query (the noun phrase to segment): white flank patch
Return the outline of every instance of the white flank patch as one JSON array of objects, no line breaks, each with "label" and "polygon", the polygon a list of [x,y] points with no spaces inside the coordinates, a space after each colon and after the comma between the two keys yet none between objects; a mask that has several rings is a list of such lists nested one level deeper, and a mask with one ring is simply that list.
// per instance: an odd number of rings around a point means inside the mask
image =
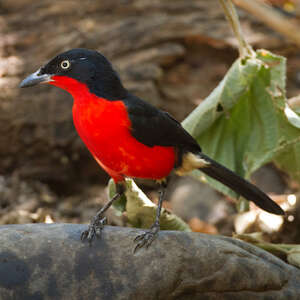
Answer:
[{"label": "white flank patch", "polygon": [[182,165],[178,168],[175,171],[176,174],[180,176],[183,176],[195,169],[198,169],[210,165],[210,162],[209,162],[195,154],[189,152],[185,154],[184,153],[182,160]]}]

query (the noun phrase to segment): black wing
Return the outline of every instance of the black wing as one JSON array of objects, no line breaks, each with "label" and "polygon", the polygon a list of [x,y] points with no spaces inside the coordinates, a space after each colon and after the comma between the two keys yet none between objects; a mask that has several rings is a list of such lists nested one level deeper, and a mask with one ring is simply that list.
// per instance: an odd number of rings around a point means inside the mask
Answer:
[{"label": "black wing", "polygon": [[200,147],[195,140],[181,125],[181,124],[166,112],[160,110],[148,103],[133,95],[128,95],[123,101],[127,108],[132,127],[132,135],[140,142],[150,147],[157,146],[173,146],[179,148],[180,150],[201,151]]}]

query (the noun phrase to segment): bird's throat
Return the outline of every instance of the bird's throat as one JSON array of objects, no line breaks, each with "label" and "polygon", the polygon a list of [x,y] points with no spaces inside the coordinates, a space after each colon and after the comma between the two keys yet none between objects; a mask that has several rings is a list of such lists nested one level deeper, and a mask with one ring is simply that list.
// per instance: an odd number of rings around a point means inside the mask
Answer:
[{"label": "bird's throat", "polygon": [[82,102],[91,97],[91,94],[86,84],[80,82],[75,79],[65,76],[52,76],[51,79],[53,80],[48,83],[50,84],[65,90],[71,94],[76,101],[81,103]]}]

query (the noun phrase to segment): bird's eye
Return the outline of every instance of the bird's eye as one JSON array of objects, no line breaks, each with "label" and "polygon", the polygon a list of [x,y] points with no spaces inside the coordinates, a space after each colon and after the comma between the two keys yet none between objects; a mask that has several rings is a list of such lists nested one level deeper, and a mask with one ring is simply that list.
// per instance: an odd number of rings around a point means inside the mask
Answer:
[{"label": "bird's eye", "polygon": [[66,70],[66,69],[70,68],[71,64],[69,60],[65,60],[63,61],[62,61],[60,65],[62,69]]}]

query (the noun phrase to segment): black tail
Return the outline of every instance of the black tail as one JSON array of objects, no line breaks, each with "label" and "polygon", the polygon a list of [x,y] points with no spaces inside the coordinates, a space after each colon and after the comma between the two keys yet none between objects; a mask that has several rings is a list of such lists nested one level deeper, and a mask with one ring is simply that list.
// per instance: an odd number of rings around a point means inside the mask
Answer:
[{"label": "black tail", "polygon": [[222,183],[236,192],[248,200],[252,201],[258,206],[264,210],[271,213],[279,215],[283,215],[285,214],[279,205],[278,205],[263,192],[257,187],[225,167],[210,158],[202,153],[199,155],[205,160],[209,162],[210,164],[206,166],[198,169],[206,174],[211,177]]}]

